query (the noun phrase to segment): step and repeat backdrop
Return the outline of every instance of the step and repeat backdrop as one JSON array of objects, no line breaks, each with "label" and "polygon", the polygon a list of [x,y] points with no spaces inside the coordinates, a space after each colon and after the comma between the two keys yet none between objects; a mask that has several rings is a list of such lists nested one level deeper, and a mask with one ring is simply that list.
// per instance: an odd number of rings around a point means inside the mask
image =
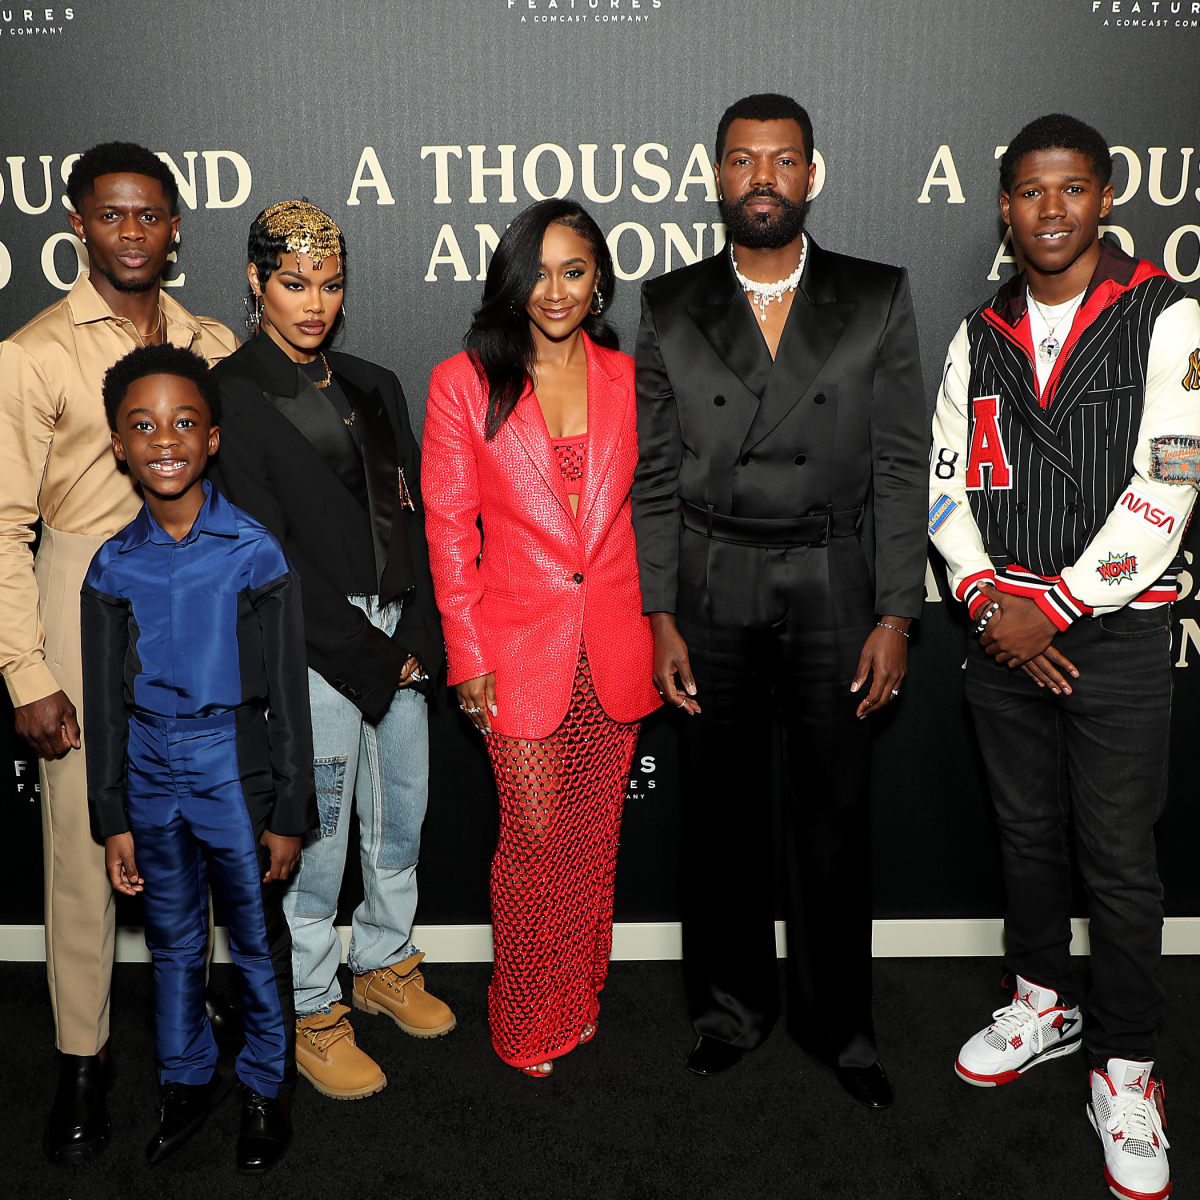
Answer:
[{"label": "step and repeat backdrop", "polygon": [[[710,168],[715,124],[728,102],[756,90],[792,93],[813,115],[819,172],[808,228],[825,247],[910,268],[927,382],[935,384],[957,321],[1015,268],[997,211],[997,155],[1025,121],[1047,111],[1068,111],[1098,126],[1114,148],[1116,200],[1110,226],[1127,250],[1156,260],[1197,295],[1200,278],[1200,156],[1196,155],[1200,0],[1005,0],[990,4],[940,0],[395,0],[273,0],[195,4],[102,0],[25,7],[0,0],[0,337],[10,333],[72,286],[86,254],[69,230],[63,183],[74,155],[100,140],[137,140],[163,156],[181,181],[182,240],[167,283],[182,304],[244,331],[245,239],[252,217],[272,202],[304,195],[334,215],[348,240],[347,326],[339,346],[396,370],[420,431],[431,366],[458,350],[498,235],[525,204],[564,194],[584,201],[607,233],[619,272],[614,322],[632,350],[641,281],[720,249],[724,241]],[[991,813],[962,698],[963,622],[929,570],[926,609],[902,702],[878,726],[875,779],[876,909],[878,917],[993,917],[1002,905]],[[433,708],[431,793],[420,874],[423,924],[487,921],[487,869],[495,834],[494,802],[483,748],[445,695]],[[647,724],[630,776],[616,904],[619,921],[676,919],[676,820],[682,807],[674,726],[662,716]],[[1200,881],[1188,862],[1200,835],[1195,797],[1200,766],[1200,564],[1172,615],[1176,708],[1170,806],[1159,830],[1170,914],[1200,916]],[[0,712],[0,796],[9,848],[0,881],[0,926],[42,922],[38,773]]]}]

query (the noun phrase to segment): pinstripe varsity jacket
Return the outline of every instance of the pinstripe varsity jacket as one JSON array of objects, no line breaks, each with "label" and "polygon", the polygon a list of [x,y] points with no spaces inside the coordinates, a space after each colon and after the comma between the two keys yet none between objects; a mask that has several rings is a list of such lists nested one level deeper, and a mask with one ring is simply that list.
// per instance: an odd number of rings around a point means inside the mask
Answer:
[{"label": "pinstripe varsity jacket", "polygon": [[1032,598],[1061,631],[1079,617],[1107,613],[1125,606],[1150,607],[1174,600],[1183,556],[1179,549],[1200,480],[1200,307],[1158,268],[1125,255],[1112,239],[1103,239],[1101,258],[1046,387],[1038,394],[1023,272],[1006,283],[992,300],[965,318],[949,348],[936,405],[930,468],[929,534],[948,566],[952,590],[974,616],[983,605],[980,584]]}]

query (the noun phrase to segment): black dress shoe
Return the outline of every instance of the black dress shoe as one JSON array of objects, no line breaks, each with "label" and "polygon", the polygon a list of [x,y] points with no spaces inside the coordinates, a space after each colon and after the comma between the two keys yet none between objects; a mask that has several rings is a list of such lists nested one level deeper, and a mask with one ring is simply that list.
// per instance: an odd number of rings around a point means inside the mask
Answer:
[{"label": "black dress shoe", "polygon": [[268,1098],[243,1085],[241,1118],[236,1150],[236,1168],[242,1174],[261,1174],[270,1170],[282,1156],[291,1140],[290,1106],[291,1094],[286,1093],[276,1098]]},{"label": "black dress shoe", "polygon": [[244,1031],[240,1007],[223,994],[210,987],[205,991],[205,1008],[219,1049],[224,1053],[237,1054],[241,1049],[244,1042]]},{"label": "black dress shoe", "polygon": [[834,1070],[837,1080],[846,1092],[854,1099],[870,1109],[883,1109],[891,1106],[894,1101],[893,1092],[885,1071],[881,1063],[877,1062],[867,1067],[861,1068],[835,1066]]},{"label": "black dress shoe", "polygon": [[151,1165],[159,1163],[191,1137],[228,1093],[230,1084],[214,1071],[212,1078],[204,1085],[189,1085],[175,1081],[168,1081],[161,1086],[158,1130],[146,1145],[146,1160]]},{"label": "black dress shoe", "polygon": [[107,1144],[110,1124],[106,1101],[111,1081],[111,1061],[101,1061],[99,1055],[81,1056],[56,1053],[59,1063],[59,1077],[44,1139],[44,1149],[48,1159],[55,1164],[79,1165],[99,1154]]},{"label": "black dress shoe", "polygon": [[715,1075],[736,1065],[743,1058],[744,1051],[729,1044],[701,1034],[687,1060],[687,1069],[696,1074],[704,1076]]}]

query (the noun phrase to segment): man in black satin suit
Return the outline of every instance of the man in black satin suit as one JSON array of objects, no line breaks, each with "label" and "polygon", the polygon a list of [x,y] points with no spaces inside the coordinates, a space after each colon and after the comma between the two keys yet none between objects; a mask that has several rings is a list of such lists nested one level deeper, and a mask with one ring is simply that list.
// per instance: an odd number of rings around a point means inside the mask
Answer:
[{"label": "man in black satin suit", "polygon": [[784,753],[788,1027],[802,1046],[831,1067],[847,1092],[871,1108],[891,1104],[891,1089],[878,1057],[872,1021],[868,718],[901,696],[910,626],[923,600],[928,418],[906,271],[821,250],[802,230],[814,178],[812,124],[802,106],[782,95],[755,95],[731,105],[717,128],[715,172],[730,245],[710,258],[646,283],[637,352],[639,464],[632,495],[642,593],[655,635],[655,680],[667,702],[682,709],[684,860],[683,930],[685,983],[697,1041],[687,1065],[702,1076],[730,1067],[767,1037],[779,1010],[774,923],[771,757],[777,721]]}]

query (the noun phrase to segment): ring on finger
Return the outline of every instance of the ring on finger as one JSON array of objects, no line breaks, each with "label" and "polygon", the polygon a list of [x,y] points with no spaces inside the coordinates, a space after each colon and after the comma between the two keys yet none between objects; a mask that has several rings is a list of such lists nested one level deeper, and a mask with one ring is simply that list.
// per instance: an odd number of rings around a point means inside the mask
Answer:
[{"label": "ring on finger", "polygon": [[900,689],[891,689],[891,697],[898,697],[900,694]]}]

